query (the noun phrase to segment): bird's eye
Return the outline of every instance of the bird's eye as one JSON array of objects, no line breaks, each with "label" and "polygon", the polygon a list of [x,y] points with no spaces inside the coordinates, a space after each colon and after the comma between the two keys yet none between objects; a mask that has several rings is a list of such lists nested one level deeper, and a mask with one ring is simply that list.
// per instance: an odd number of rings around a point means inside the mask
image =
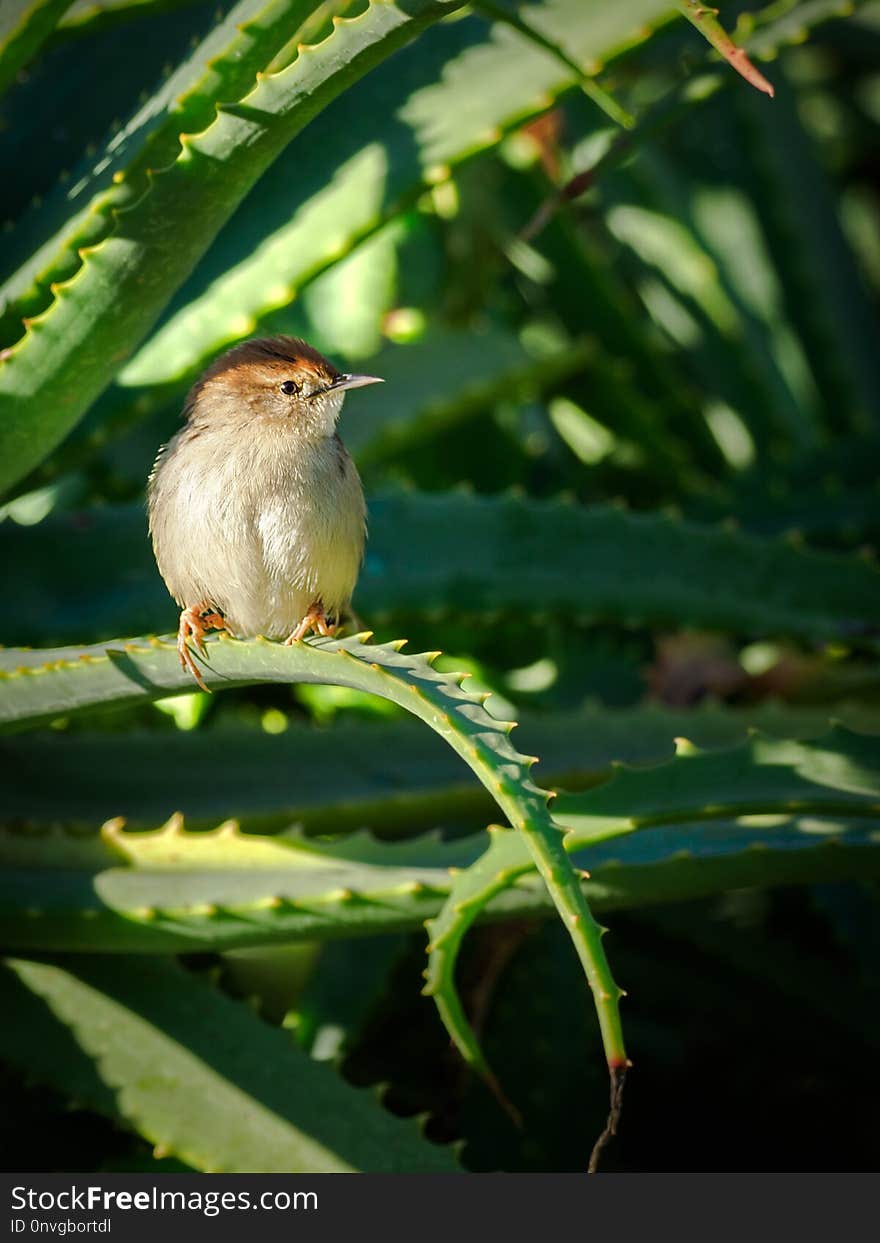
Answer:
[{"label": "bird's eye", "polygon": [[292,395],[297,393],[300,391],[300,387],[294,380],[287,380],[280,384],[280,390],[286,395]]}]

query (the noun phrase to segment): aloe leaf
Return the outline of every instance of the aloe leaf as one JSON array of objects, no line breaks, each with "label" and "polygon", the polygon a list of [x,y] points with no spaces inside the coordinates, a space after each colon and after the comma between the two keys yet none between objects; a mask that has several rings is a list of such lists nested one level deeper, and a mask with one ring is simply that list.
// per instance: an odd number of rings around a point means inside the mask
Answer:
[{"label": "aloe leaf", "polygon": [[214,24],[174,72],[166,73],[151,96],[141,100],[126,122],[114,125],[99,156],[86,152],[67,181],[62,180],[19,219],[10,239],[9,259],[25,254],[29,257],[6,277],[2,291],[6,305],[0,325],[2,345],[11,345],[24,333],[22,318],[42,312],[52,300],[51,284],[74,276],[82,264],[81,248],[97,243],[113,226],[112,211],[127,207],[149,189],[151,173],[174,162],[181,150],[181,134],[201,132],[215,119],[217,102],[234,103],[252,88],[257,75],[300,23],[307,10],[306,0],[238,0],[223,20]]},{"label": "aloe leaf", "polygon": [[416,0],[404,11],[388,0],[371,4],[360,17],[339,23],[323,44],[303,49],[290,67],[263,77],[238,104],[220,107],[206,129],[181,137],[179,154],[168,167],[152,170],[147,191],[124,208],[115,207],[111,196],[95,214],[102,223],[85,246],[78,242],[80,267],[55,285],[52,305],[31,320],[26,335],[12,347],[0,366],[0,441],[5,469],[0,476],[4,488],[31,469],[69,430],[112,377],[114,359],[123,358],[146,333],[173,292],[254,182],[291,140],[333,97],[427,25],[456,8],[456,0]]},{"label": "aloe leaf", "polygon": [[[231,817],[248,833],[275,832],[297,823],[309,833],[341,835],[369,825],[384,836],[405,836],[440,825],[483,827],[493,816],[493,799],[456,755],[413,721],[362,723],[337,722],[330,731],[290,723],[284,733],[274,736],[255,729],[96,733],[53,731],[0,738],[0,784],[4,792],[2,822],[36,842],[52,826],[63,825],[84,835],[96,833],[100,824],[122,817],[128,829],[151,829],[181,811],[190,830],[209,829]],[[672,757],[675,737],[686,735],[702,748],[730,747],[741,741],[750,727],[783,738],[814,737],[824,731],[829,711],[768,704],[741,709],[703,708],[680,712],[654,705],[622,710],[599,709],[521,716],[516,736],[519,748],[541,756],[540,785],[578,791],[607,777],[615,761],[631,764],[659,763]],[[833,713],[851,728],[869,730],[880,718],[876,711],[836,706]]]},{"label": "aloe leaf", "polygon": [[415,1125],[384,1112],[374,1094],[350,1087],[327,1066],[312,1061],[285,1032],[262,1022],[244,1003],[237,1003],[169,960],[84,957],[57,963],[7,959],[0,975],[4,1012],[16,1017],[0,1034],[0,1049],[5,1059],[63,1091],[67,1095],[130,1126],[165,1152],[202,1171],[221,1172],[455,1171],[452,1153],[423,1139]]},{"label": "aloe leaf", "polygon": [[[383,377],[382,398],[376,400],[367,389],[357,398],[356,417],[345,419],[346,443],[364,469],[385,463],[393,454],[427,435],[453,426],[504,399],[525,399],[557,387],[588,367],[602,367],[594,343],[587,339],[553,343],[542,349],[527,348],[512,333],[492,327],[472,332],[435,328],[413,345],[388,345],[366,362],[358,358],[357,365]],[[108,439],[120,435],[150,414],[167,407],[174,417],[179,398],[175,384],[126,388],[114,385],[93,408],[56,454],[31,478],[20,485],[26,490],[56,478],[59,474],[84,465],[94,467],[95,454]],[[126,455],[124,473],[140,483],[151,467],[156,448],[145,434],[137,441],[137,449]]]},{"label": "aloe leaf", "polygon": [[[668,824],[677,826],[665,844],[687,869],[694,863],[691,852],[715,836],[711,824],[735,816],[734,824],[721,827],[722,836],[750,823],[747,818],[780,815],[784,822],[802,815],[802,831],[836,835],[847,830],[847,819],[880,815],[880,747],[877,740],[838,729],[814,743],[777,742],[757,737],[736,750],[707,755],[683,741],[673,762],[642,770],[620,768],[609,782],[581,795],[561,795],[552,808],[554,820],[569,832],[564,845],[579,866],[593,867],[603,862],[602,843],[608,843],[614,855],[627,850],[620,836]],[[487,851],[456,879],[441,912],[429,924],[432,939],[426,990],[436,998],[450,1033],[467,1061],[490,1075],[455,991],[455,965],[462,938],[478,914],[529,870],[519,838],[508,830],[494,828]],[[615,1007],[619,992],[610,977],[597,979],[593,985],[600,1014],[602,1002]],[[704,826],[700,833],[678,834],[683,824]],[[769,842],[750,842],[752,848],[772,850]],[[615,1101],[612,1093],[611,1132],[614,1128]],[[607,1052],[613,1039],[603,1029]],[[646,833],[648,850],[657,843]],[[588,933],[598,936],[606,930],[597,927]],[[641,836],[635,850],[646,843]],[[672,844],[678,836],[679,851]]]},{"label": "aloe leaf", "polygon": [[[482,753],[463,735],[486,733],[486,745],[496,743],[501,756],[511,750],[506,738],[508,730],[481,706],[486,697],[467,693],[460,687],[466,676],[436,673],[431,666],[439,653],[412,655],[401,652],[405,640],[370,646],[368,634],[340,640],[311,640],[289,646],[260,638],[243,642],[222,634],[208,640],[208,653],[203,659],[206,684],[217,689],[264,682],[299,682],[346,686],[386,698],[423,719],[448,740],[490,789],[494,780],[480,769]],[[179,664],[175,641],[150,637],[79,649],[58,649],[41,653],[28,649],[8,649],[0,653],[0,668],[4,672],[2,721],[9,726],[31,726],[58,715],[62,704],[66,714],[101,704],[125,706],[192,689],[192,682]]]},{"label": "aloe leaf", "polygon": [[[435,913],[451,887],[444,860],[468,853],[461,848],[452,854],[433,837],[417,844],[426,865],[412,864],[414,852],[356,837],[336,854],[291,836],[267,838],[240,835],[231,823],[213,832],[189,833],[174,819],[158,831],[130,835],[110,821],[99,840],[60,836],[26,837],[4,833],[0,838],[5,867],[0,883],[0,926],[7,946],[37,950],[168,953],[229,950],[405,931],[419,931],[427,917]],[[547,911],[547,897],[539,892],[524,901],[529,910]]]},{"label": "aloe leaf", "polygon": [[[168,320],[122,372],[121,380],[89,416],[99,435],[124,426],[169,402],[179,401],[187,385],[215,352],[245,332],[269,331],[286,326],[277,315],[319,275],[408,204],[426,182],[447,172],[494,132],[496,142],[516,114],[516,90],[531,85],[546,100],[566,84],[547,85],[548,59],[520,40],[488,37],[475,17],[444,26],[395,59],[394,72],[378,71],[362,89],[352,88],[312,125],[311,141],[297,155],[297,188],[303,206],[289,217],[290,186],[284,165],[277,164],[261,179],[260,190],[249,196],[177,299]],[[559,37],[578,40],[578,54],[591,59],[623,50],[631,18],[611,8],[603,11],[563,5],[543,5],[531,13]],[[603,353],[614,352],[608,366],[634,366],[633,379],[641,384],[657,367],[656,351],[639,346],[636,320],[631,311],[618,316],[603,334]],[[639,420],[640,438],[650,442],[654,456],[667,452],[665,439],[657,434],[656,412]],[[437,140],[437,116],[456,109],[459,122],[436,151],[425,144]],[[627,415],[639,405],[633,385],[612,399],[612,410]],[[376,111],[395,116],[399,122],[378,141],[371,119]],[[704,423],[687,411],[685,446],[706,435]],[[418,123],[428,93],[438,106],[430,129]],[[599,302],[609,296],[592,281],[589,299],[591,320],[597,318]],[[667,377],[665,399],[682,406],[680,381]],[[486,74],[496,80],[494,89],[471,97]],[[478,72],[469,76],[465,67],[479,57]],[[577,285],[577,305],[583,308],[583,288]],[[647,9],[640,15],[646,24],[652,19]]]},{"label": "aloe leaf", "polygon": [[[15,180],[6,179],[3,196],[4,245],[0,249],[0,279],[24,263],[45,234],[42,226],[32,236],[30,230],[51,211],[58,227],[67,217],[62,196],[71,193],[97,162],[97,153],[143,105],[147,95],[159,95],[177,63],[187,60],[209,26],[218,26],[233,0],[220,0],[212,6],[202,1],[189,7],[134,21],[128,30],[110,31],[87,41],[87,51],[55,46],[60,25],[9,91],[0,98],[0,163],[16,168]],[[6,294],[0,295],[0,308],[6,302]],[[137,58],[127,55],[136,46]]]},{"label": "aloe leaf", "polygon": [[[458,869],[470,869],[480,855],[482,837],[443,843],[434,835],[391,845],[362,834],[324,846],[287,834],[270,839],[238,834],[231,823],[214,832],[189,832],[174,820],[153,833],[129,833],[110,822],[99,841],[54,830],[28,834],[0,831],[0,934],[7,947],[22,951],[172,954],[182,952],[219,951],[418,931],[427,920],[440,920]],[[576,866],[590,869],[582,887],[592,909],[603,913],[700,898],[742,888],[867,879],[880,875],[876,816],[835,815],[817,803],[812,815],[770,810],[763,816],[661,825],[589,844],[572,834],[565,843]],[[492,856],[498,871],[480,870],[484,885],[473,885],[468,916],[476,920],[546,916],[554,907],[523,846],[515,857]],[[433,965],[439,979],[452,970],[463,927]],[[785,800],[769,797],[765,805],[779,808]]]},{"label": "aloe leaf", "polygon": [[[215,685],[284,680],[343,685],[381,695],[414,713],[436,730],[471,767],[523,838],[561,915],[565,916],[594,997],[615,1091],[627,1064],[617,1008],[618,992],[613,985],[596,926],[547,808],[548,796],[528,776],[532,761],[520,756],[507,739],[512,723],[498,722],[485,711],[482,697],[461,690],[462,678],[434,673],[426,656],[403,656],[399,643],[368,647],[358,639],[284,646],[259,640],[247,644],[230,639],[211,645],[206,683]],[[14,654],[1,719],[21,725],[58,715],[57,705],[63,698],[68,710],[96,702],[134,703],[146,696],[160,697],[184,679],[174,644],[155,640],[125,643],[122,648],[80,653],[74,660],[61,657],[46,665],[26,651]],[[454,1020],[457,1000],[450,980],[441,991],[444,1018],[451,1018],[450,1032],[460,1044],[461,1025]],[[42,703],[23,707],[35,690]],[[52,675],[40,683],[40,673]]]},{"label": "aloe leaf", "polygon": [[672,767],[620,768],[610,781],[592,791],[560,796],[554,808],[555,817],[574,832],[578,840],[598,841],[614,835],[664,823],[705,822],[718,818],[785,813],[809,814],[814,811],[843,816],[879,813],[877,796],[880,791],[880,746],[877,736],[857,734],[838,726],[820,739],[802,741],[770,739],[757,735],[738,749],[705,753],[685,739],[680,740]]},{"label": "aloe leaf", "polygon": [[[875,439],[855,436],[840,439],[838,443],[785,464],[760,462],[733,479],[727,489],[695,493],[686,507],[689,515],[701,521],[716,521],[732,513],[745,528],[761,536],[796,532],[811,543],[830,547],[860,549],[872,546],[878,537],[878,512],[875,477],[879,451]],[[851,405],[837,412],[845,417],[855,408]],[[829,412],[829,424],[835,417]]]},{"label": "aloe leaf", "polygon": [[8,0],[0,17],[0,95],[6,90],[22,67],[34,56],[71,4],[73,0]]},{"label": "aloe leaf", "polygon": [[[0,937],[10,946],[27,949],[174,952],[187,949],[220,949],[411,930],[433,916],[436,949],[430,963],[429,988],[451,982],[457,949],[467,925],[476,918],[545,913],[550,903],[525,842],[511,830],[493,830],[487,853],[482,835],[444,843],[437,834],[390,844],[365,833],[323,842],[288,833],[269,837],[241,833],[233,822],[210,832],[187,830],[178,816],[151,832],[127,831],[117,820],[106,823],[99,837],[48,827],[0,832]],[[595,909],[610,910],[684,899],[736,888],[878,875],[880,855],[876,845],[880,764],[878,738],[838,728],[813,740],[774,739],[758,733],[731,749],[710,753],[682,743],[674,757],[650,768],[617,765],[611,780],[585,793],[560,795],[553,810],[575,866],[590,869],[583,890]]]},{"label": "aloe leaf", "polygon": [[626,1072],[629,1067],[619,1012],[619,1000],[624,994],[614,981],[601,941],[606,930],[594,918],[566,851],[562,836],[549,813],[550,796],[544,794],[524,807],[525,816],[514,822],[517,832],[489,826],[490,846],[478,861],[454,879],[450,894],[436,918],[427,922],[430,938],[425,993],[433,997],[450,1036],[466,1062],[477,1070],[515,1118],[515,1106],[509,1105],[481,1049],[477,1037],[466,1016],[456,988],[455,962],[464,935],[491,898],[513,883],[518,873],[507,857],[509,841],[524,842],[572,942],[592,992],[610,1080],[610,1108],[605,1126],[594,1144],[589,1162],[590,1173],[595,1171],[602,1150],[609,1137],[616,1133]]},{"label": "aloe leaf", "polygon": [[[543,110],[574,83],[571,71],[509,29],[490,29],[476,16],[437,26],[430,38],[401,53],[387,70],[378,71],[363,88],[351,88],[311,127],[310,142],[297,151],[297,194],[292,213],[290,180],[284,166],[276,163],[244,203],[176,299],[172,313],[119,375],[121,386],[171,385],[182,392],[216,352],[245,333],[273,329],[273,312],[285,308],[308,284],[412,203],[426,187],[449,179],[452,169],[478,152],[495,146],[513,126]],[[572,56],[602,61],[642,42],[671,9],[666,0],[640,0],[625,7],[581,5],[580,0],[550,0],[538,7],[548,33],[565,43]],[[378,132],[374,116],[394,117],[394,124]]]},{"label": "aloe leaf", "polygon": [[[426,917],[436,912],[450,888],[449,867],[476,854],[474,845],[442,843],[435,834],[404,845],[380,842],[364,833],[329,846],[290,834],[268,837],[241,834],[231,821],[210,832],[189,833],[175,817],[167,825],[150,832],[128,832],[113,821],[104,826],[99,839],[54,832],[34,835],[3,831],[0,841],[4,870],[0,884],[0,925],[6,945],[41,950],[170,953],[186,950],[225,950],[420,929]],[[529,909],[547,910],[547,897],[539,892],[527,899]]]},{"label": "aloe leaf", "polygon": [[[516,498],[455,494],[387,494],[370,501],[370,541],[355,599],[356,611],[376,625],[408,618],[453,616],[475,620],[503,610],[539,620],[547,616],[693,626],[747,635],[870,643],[880,611],[880,572],[870,558],[811,550],[784,538],[762,539],[721,526],[709,527],[663,515]],[[0,524],[0,554],[19,585],[15,610],[0,621],[0,638],[7,642],[86,637],[168,624],[173,611],[153,565],[140,507],[116,510],[106,507],[82,516],[55,518],[28,529]]]},{"label": "aloe leaf", "polygon": [[[594,921],[567,855],[559,828],[547,809],[547,795],[528,778],[529,762],[510,747],[505,725],[488,716],[477,698],[463,693],[456,679],[434,674],[424,657],[404,657],[394,645],[369,648],[356,639],[286,648],[263,641],[244,643],[222,637],[211,644],[206,679],[215,686],[246,681],[299,680],[341,684],[383,695],[414,712],[444,736],[490,790],[516,830],[493,830],[489,852],[455,881],[448,900],[433,925],[428,988],[436,996],[451,1035],[467,1059],[490,1076],[454,991],[454,960],[462,935],[486,902],[532,866],[536,866],[558,911],[564,917],[593,992],[613,1085],[610,1127],[614,1128],[626,1059],[618,1017],[619,989],[614,985],[601,946],[601,928]],[[63,702],[67,712],[99,702],[124,703],[164,695],[183,681],[173,644],[155,640],[126,643],[123,649],[94,649],[70,660],[71,653],[38,654],[21,651],[6,655],[6,665],[16,671],[6,680],[6,719],[21,724],[57,715]],[[606,797],[598,809],[587,801],[560,803],[562,824],[576,823],[579,835],[593,841],[680,816],[680,809],[664,805],[651,789],[650,809],[645,811],[619,778],[592,793]],[[818,797],[797,765],[801,752],[794,753],[793,774],[786,789],[810,789],[810,800],[787,800],[784,810],[811,810],[816,804],[838,814],[858,814],[865,806],[862,786],[870,783],[869,763],[822,763],[818,748],[810,752],[823,789]],[[756,781],[754,798],[746,791],[740,774],[734,812],[751,815],[766,810],[766,782]],[[706,795],[692,772],[685,793],[699,795],[698,816],[706,816]],[[200,912],[209,923],[217,917],[219,907],[211,901]],[[721,784],[718,771],[709,771],[709,788],[717,793]],[[834,789],[829,803],[823,802],[824,787],[837,781],[843,793]],[[660,790],[681,793],[665,773]],[[155,911],[141,907],[141,917],[153,921]],[[515,852],[525,843],[529,863]],[[645,772],[635,774],[644,791]],[[342,902],[352,900],[343,888]]]}]

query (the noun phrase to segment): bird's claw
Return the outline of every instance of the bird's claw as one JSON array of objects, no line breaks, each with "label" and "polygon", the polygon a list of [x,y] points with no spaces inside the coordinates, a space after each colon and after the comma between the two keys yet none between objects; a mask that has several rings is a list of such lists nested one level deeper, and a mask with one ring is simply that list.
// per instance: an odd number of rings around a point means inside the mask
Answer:
[{"label": "bird's claw", "polygon": [[309,609],[298,625],[285,641],[286,646],[302,641],[309,632],[317,633],[324,637],[333,637],[336,633],[339,625],[328,623],[323,605],[319,602],[315,602]]},{"label": "bird's claw", "polygon": [[179,623],[177,647],[181,667],[191,675],[202,690],[210,692],[202,677],[190,646],[190,640],[203,658],[207,656],[204,638],[206,632],[211,629],[224,630],[228,633],[232,633],[223,616],[212,605],[202,604],[184,609],[181,613]]}]

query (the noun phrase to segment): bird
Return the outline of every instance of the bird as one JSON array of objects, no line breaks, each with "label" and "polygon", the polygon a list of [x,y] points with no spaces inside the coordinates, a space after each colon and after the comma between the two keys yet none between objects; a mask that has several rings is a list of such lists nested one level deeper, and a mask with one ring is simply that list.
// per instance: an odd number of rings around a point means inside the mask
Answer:
[{"label": "bird", "polygon": [[177,642],[180,664],[207,691],[191,646],[205,656],[204,635],[213,628],[239,638],[261,635],[297,644],[310,633],[333,636],[350,602],[362,562],[366,536],[366,506],[359,474],[336,429],[346,391],[383,381],[378,376],[344,373],[306,342],[290,336],[246,340],[218,357],[193,385],[184,404],[184,425],[159,451],[147,484],[149,531],[157,566],[169,592],[181,608]]}]

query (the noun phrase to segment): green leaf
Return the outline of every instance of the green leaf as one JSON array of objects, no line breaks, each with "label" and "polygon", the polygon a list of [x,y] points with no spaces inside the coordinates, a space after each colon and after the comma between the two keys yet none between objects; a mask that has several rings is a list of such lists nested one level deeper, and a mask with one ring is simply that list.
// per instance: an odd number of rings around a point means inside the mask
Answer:
[{"label": "green leaf", "polygon": [[[481,854],[482,836],[442,844],[436,835],[393,844],[362,835],[323,845],[287,834],[269,839],[237,834],[231,825],[216,833],[189,833],[175,821],[152,833],[128,833],[110,825],[99,842],[58,831],[25,834],[0,830],[0,935],[7,946],[20,951],[143,953],[152,954],[217,951],[420,930],[427,919],[437,919],[454,886],[449,869],[469,868]],[[593,909],[604,913],[696,898],[742,888],[866,879],[880,875],[876,816],[834,815],[818,802],[810,815],[777,810],[785,799],[767,798],[769,820],[719,819],[658,826],[588,844],[575,833],[566,842],[576,865],[590,870],[583,890]],[[549,915],[553,904],[522,850],[498,868],[517,867],[515,885],[503,877],[488,890],[473,889],[487,901],[475,910],[475,920]]]},{"label": "green leaf", "polygon": [[[788,743],[756,738],[737,750],[707,756],[685,743],[673,762],[651,769],[618,771],[609,782],[584,794],[562,796],[554,805],[554,820],[567,831],[565,847],[589,871],[603,862],[602,842],[610,843],[614,856],[626,847],[617,838],[665,824],[676,826],[668,836],[659,838],[680,873],[700,872],[699,851],[718,836],[711,823],[735,816],[734,824],[721,826],[722,841],[748,825],[749,816],[780,815],[787,828],[824,836],[826,844],[849,840],[847,818],[852,818],[857,839],[866,817],[875,821],[880,812],[880,746],[875,738],[865,738],[839,729],[814,743]],[[432,937],[426,991],[435,996],[451,1035],[467,1060],[479,1068],[492,1081],[454,991],[455,967],[461,940],[474,919],[534,865],[524,857],[521,834],[490,828],[490,848],[454,881],[453,887],[438,916],[429,925]],[[609,1060],[613,1071],[614,1031],[607,1032],[615,1016],[602,1016],[602,1001],[611,1008],[620,994],[610,977],[591,977]],[[642,873],[643,901],[663,900],[648,870]],[[774,849],[768,842],[749,841],[741,830],[733,849]],[[648,859],[658,843],[657,836],[640,832],[636,852],[647,844]],[[609,1126],[613,1134],[617,1099],[613,1089]],[[607,930],[586,924],[585,932],[591,938]],[[680,833],[685,823],[694,826],[689,834]],[[793,843],[790,831],[784,838],[787,847]],[[541,876],[552,893],[544,867]],[[804,819],[791,824],[793,812]],[[769,869],[763,883],[771,883]]]},{"label": "green leaf", "polygon": [[[246,644],[226,637],[224,642],[211,644],[206,683],[234,685],[246,681],[300,681],[342,685],[380,695],[405,708],[430,725],[468,763],[523,838],[575,943],[596,1003],[610,1068],[615,1076],[626,1061],[617,1007],[618,999],[602,949],[599,934],[547,809],[548,795],[528,778],[532,759],[518,755],[507,737],[514,723],[494,720],[483,707],[484,696],[468,694],[460,688],[464,677],[434,673],[430,656],[403,656],[400,642],[367,648],[358,638],[324,643],[271,644],[261,639]],[[163,696],[182,680],[176,645],[154,640],[125,643],[123,648],[80,653],[74,661],[62,656],[48,664],[21,650],[11,657],[12,674],[5,681],[0,723],[33,724],[56,715],[62,699],[69,711],[100,702],[122,704]],[[441,1012],[459,1046],[475,1057],[476,1045],[462,1039],[462,1023],[453,980],[448,976],[436,989]]]},{"label": "green leaf", "polygon": [[169,167],[182,151],[181,135],[201,132],[215,120],[218,102],[233,103],[251,90],[257,76],[306,14],[306,0],[239,0],[223,20],[216,21],[174,72],[167,72],[153,92],[140,100],[126,123],[113,126],[99,159],[86,151],[68,180],[61,178],[45,198],[39,198],[17,222],[10,239],[9,260],[18,256],[21,266],[9,274],[3,286],[2,344],[11,345],[23,335],[22,317],[43,312],[52,300],[51,284],[74,276],[82,264],[81,248],[98,243],[113,226],[112,212],[129,206],[148,190],[154,170]]},{"label": "green leaf", "polygon": [[[481,697],[468,694],[459,685],[466,675],[444,675],[433,671],[432,663],[440,653],[402,654],[403,640],[381,645],[368,645],[369,633],[342,640],[310,640],[290,646],[260,638],[244,642],[222,635],[207,639],[207,655],[201,658],[205,681],[213,690],[260,682],[299,682],[346,686],[387,698],[428,721],[441,735],[451,723],[446,714],[461,701],[473,706],[481,704]],[[101,704],[124,706],[153,700],[193,688],[191,677],[181,668],[174,641],[149,637],[86,649],[59,649],[41,653],[26,649],[7,649],[0,654],[3,700],[0,723],[12,727],[33,726],[63,713],[68,714]],[[481,724],[497,735],[505,733],[501,724],[477,706],[473,708]],[[439,716],[433,714],[430,697],[438,695]],[[466,713],[457,723],[469,732]],[[469,763],[474,753],[462,742]]]},{"label": "green leaf", "polygon": [[[155,832],[131,832],[110,821],[98,838],[49,828],[1,833],[0,937],[10,946],[42,949],[174,952],[188,948],[219,949],[415,929],[446,905],[454,886],[471,888],[468,918],[545,912],[549,903],[525,844],[517,833],[493,831],[490,850],[481,856],[483,836],[443,843],[437,835],[396,843],[380,842],[367,833],[324,843],[293,834],[265,837],[241,833],[230,823],[211,833],[187,831],[177,817]],[[583,794],[561,794],[553,808],[576,866],[590,869],[584,891],[596,909],[609,910],[699,896],[733,888],[876,875],[880,866],[876,840],[880,801],[880,746],[877,738],[839,729],[810,742],[754,736],[734,749],[706,753],[682,744],[673,759],[649,768],[616,767],[613,779]],[[730,741],[714,724],[707,732]],[[457,880],[449,872],[468,867]]]},{"label": "green leaf", "polygon": [[[4,186],[4,226],[7,231],[0,256],[0,274],[3,278],[25,261],[44,235],[42,228],[29,243],[12,222],[19,219],[26,233],[43,214],[41,199],[47,207],[69,194],[94,167],[96,152],[125,126],[126,119],[137,114],[147,95],[159,95],[177,63],[185,61],[210,27],[219,25],[233,0],[199,0],[173,12],[143,16],[125,29],[106,32],[75,49],[66,46],[60,25],[32,63],[0,101],[0,162],[10,162],[16,169],[15,183]],[[57,224],[66,219],[71,205],[60,203]]]},{"label": "green leaf", "polygon": [[543,16],[546,22],[546,16],[533,5],[527,17],[523,13],[524,6],[504,0],[478,0],[474,7],[492,21],[506,23],[525,37],[549,53],[570,70],[584,94],[616,124],[630,129],[634,124],[634,120],[617,102],[610,93],[600,86],[591,73],[569,55],[564,46],[540,30]]},{"label": "green leaf", "polygon": [[[190,732],[72,733],[58,730],[0,738],[0,784],[4,791],[2,821],[39,841],[46,827],[62,825],[93,834],[103,822],[122,816],[128,829],[151,829],[180,811],[189,829],[209,829],[231,817],[248,833],[273,832],[298,823],[311,834],[345,834],[366,825],[386,836],[464,824],[482,828],[493,816],[493,801],[462,761],[428,731],[407,720],[364,724],[339,721],[329,731],[291,723],[283,734],[270,735],[258,729],[204,728]],[[782,738],[814,737],[825,730],[829,710],[760,705],[732,711],[712,706],[682,712],[654,706],[612,711],[596,708],[573,712],[522,716],[515,736],[520,749],[541,756],[540,784],[574,791],[606,777],[615,761],[631,764],[659,763],[672,757],[675,737],[685,736],[702,748],[730,747],[743,740],[749,727]],[[834,708],[836,715],[852,728],[869,730],[878,719],[877,711]]]},{"label": "green leaf", "polygon": [[[359,87],[350,88],[310,128],[309,142],[298,145],[295,190],[284,163],[275,163],[244,202],[178,296],[164,322],[120,374],[119,388],[132,388],[144,411],[181,394],[214,354],[244,334],[275,329],[277,316],[317,277],[412,204],[426,187],[449,180],[451,170],[478,152],[496,146],[506,132],[525,119],[546,110],[560,93],[573,88],[574,74],[508,27],[491,27],[475,16],[442,24]],[[584,5],[578,0],[547,0],[537,8],[549,34],[563,40],[572,55],[600,62],[643,42],[670,11],[668,0],[639,0],[626,6]],[[376,116],[393,120],[377,127]]]},{"label": "green leaf", "polygon": [[0,977],[4,1012],[16,1017],[0,1034],[1,1056],[80,1102],[120,1120],[165,1151],[206,1172],[380,1172],[452,1171],[457,1168],[450,1152],[423,1140],[414,1124],[386,1114],[372,1093],[351,1088],[328,1067],[311,1061],[287,1033],[262,1022],[246,1005],[234,1002],[169,960],[83,957],[57,964],[8,958]]},{"label": "green leaf", "polygon": [[[854,642],[872,639],[880,612],[880,572],[870,559],[811,550],[783,538],[762,539],[722,527],[702,526],[664,515],[518,498],[431,494],[387,494],[370,501],[370,539],[354,605],[374,625],[420,617],[435,621],[446,615],[478,620],[502,611],[541,621],[550,616],[698,627],[746,635]],[[167,626],[174,612],[153,566],[141,508],[100,508],[80,516],[53,518],[29,529],[0,524],[0,554],[18,585],[15,612],[7,611],[0,623],[0,639],[6,642],[43,642]]]},{"label": "green leaf", "polygon": [[679,743],[677,757],[669,765],[638,769],[620,768],[610,781],[592,791],[560,796],[554,807],[554,816],[581,841],[599,840],[658,824],[692,822],[697,825],[732,816],[825,812],[831,816],[880,815],[880,745],[876,736],[860,735],[839,727],[816,741],[774,740],[756,736],[738,749],[705,754],[684,739]]}]

